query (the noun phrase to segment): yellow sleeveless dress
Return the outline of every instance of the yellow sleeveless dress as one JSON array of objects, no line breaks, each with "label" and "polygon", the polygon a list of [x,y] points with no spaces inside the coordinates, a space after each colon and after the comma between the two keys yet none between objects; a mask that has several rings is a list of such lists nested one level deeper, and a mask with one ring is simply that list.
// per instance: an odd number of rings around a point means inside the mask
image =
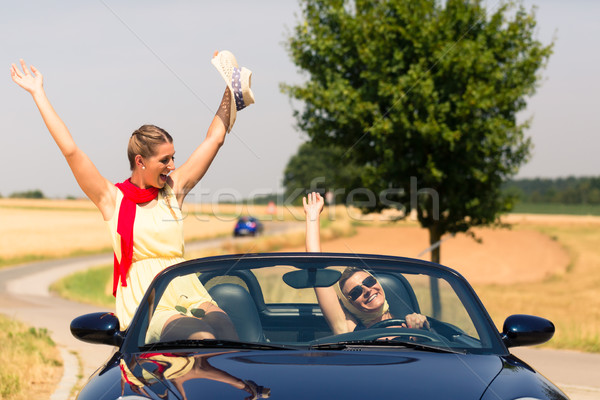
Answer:
[{"label": "yellow sleeveless dress", "polygon": [[[116,294],[116,314],[119,319],[121,331],[127,328],[150,283],[159,272],[170,266],[183,261],[184,250],[183,219],[172,188],[166,185],[164,189],[160,190],[156,204],[151,207],[136,206],[136,214],[133,231],[133,252],[132,263],[126,278],[127,286],[123,287],[119,281]],[[189,309],[206,302],[216,304],[202,285],[197,279],[187,279],[183,277],[173,281],[166,290],[152,318],[147,339],[153,342],[158,340],[165,322],[172,316],[178,314],[175,305],[181,305]],[[121,256],[120,236],[117,231],[119,208],[124,195],[118,189],[115,210],[112,218],[106,222],[111,235],[113,248],[118,260]]]}]

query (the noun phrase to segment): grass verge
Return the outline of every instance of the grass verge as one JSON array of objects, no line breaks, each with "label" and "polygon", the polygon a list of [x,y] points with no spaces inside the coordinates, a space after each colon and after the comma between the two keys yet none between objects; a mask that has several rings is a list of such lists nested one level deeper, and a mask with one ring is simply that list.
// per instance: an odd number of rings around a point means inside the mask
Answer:
[{"label": "grass verge", "polygon": [[597,224],[564,224],[555,226],[543,225],[535,225],[531,227],[559,241],[568,251],[571,261],[565,273],[549,277],[539,282],[504,285],[473,285],[479,296],[499,329],[508,315],[520,313],[537,315],[549,319],[555,324],[556,332],[553,338],[542,346],[563,349],[570,349],[591,352],[600,352],[600,252],[598,248],[600,241],[600,230]]},{"label": "grass verge", "polygon": [[545,203],[517,203],[511,213],[538,214],[550,214],[573,215],[585,215],[600,216],[600,205],[580,204],[567,204]]},{"label": "grass verge", "polygon": [[62,374],[62,363],[59,352],[46,330],[29,327],[4,315],[0,315],[0,343],[2,343],[2,350],[0,354],[0,399],[7,400],[17,400],[49,398]]},{"label": "grass verge", "polygon": [[99,266],[83,271],[72,274],[53,283],[50,287],[50,291],[66,299],[83,303],[95,305],[103,307],[114,307],[114,298],[110,292],[111,288],[110,283],[112,282],[113,264],[108,264]]}]

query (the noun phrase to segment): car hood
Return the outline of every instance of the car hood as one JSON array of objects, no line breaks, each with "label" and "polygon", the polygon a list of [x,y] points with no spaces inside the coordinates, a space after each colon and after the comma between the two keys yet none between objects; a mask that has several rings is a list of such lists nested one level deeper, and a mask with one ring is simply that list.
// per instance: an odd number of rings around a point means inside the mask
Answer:
[{"label": "car hood", "polygon": [[[121,362],[122,377],[131,392],[157,398],[182,399],[218,398],[223,399],[243,399],[250,395],[245,392],[254,389],[266,399],[270,393],[275,398],[298,398],[327,399],[332,398],[355,399],[395,397],[405,399],[439,399],[443,398],[480,399],[486,388],[502,368],[502,360],[499,356],[432,353],[413,351],[373,351],[362,349],[354,349],[342,351],[237,351],[213,353],[146,353],[125,357]],[[246,382],[245,391],[240,388]]]}]

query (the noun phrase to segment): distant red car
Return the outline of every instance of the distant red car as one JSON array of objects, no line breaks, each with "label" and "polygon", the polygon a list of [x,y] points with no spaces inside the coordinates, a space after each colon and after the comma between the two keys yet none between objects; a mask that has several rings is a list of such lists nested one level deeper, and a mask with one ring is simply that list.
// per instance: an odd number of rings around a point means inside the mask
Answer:
[{"label": "distant red car", "polygon": [[258,235],[262,233],[264,228],[263,224],[257,219],[253,217],[240,217],[237,222],[233,233],[235,237],[242,236],[254,236]]}]

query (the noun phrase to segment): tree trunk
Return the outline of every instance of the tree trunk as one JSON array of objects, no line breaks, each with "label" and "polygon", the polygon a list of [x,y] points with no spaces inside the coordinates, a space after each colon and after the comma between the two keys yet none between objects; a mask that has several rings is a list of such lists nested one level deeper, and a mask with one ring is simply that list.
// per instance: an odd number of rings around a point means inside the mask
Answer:
[{"label": "tree trunk", "polygon": [[[430,284],[432,307],[432,316],[437,319],[441,318],[442,309],[439,290],[439,285],[438,278],[430,277]],[[435,224],[429,228],[430,238],[430,246],[434,246],[431,252],[431,261],[435,263],[440,263],[440,257],[441,245],[438,243],[441,239],[441,234],[439,231],[437,224]]]}]

